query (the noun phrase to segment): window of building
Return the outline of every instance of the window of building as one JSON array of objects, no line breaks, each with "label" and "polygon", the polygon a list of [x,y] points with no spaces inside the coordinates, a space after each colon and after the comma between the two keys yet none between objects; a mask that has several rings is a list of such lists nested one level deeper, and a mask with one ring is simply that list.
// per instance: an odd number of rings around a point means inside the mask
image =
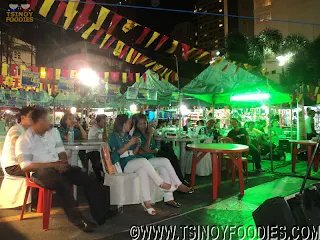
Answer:
[{"label": "window of building", "polygon": [[224,24],[219,24],[219,27],[222,27],[223,25]]},{"label": "window of building", "polygon": [[268,12],[261,14],[256,17],[260,19],[257,19],[257,23],[261,23],[269,21],[271,18],[272,20],[271,16],[271,12]]},{"label": "window of building", "polygon": [[220,4],[222,1],[223,0],[219,0]]},{"label": "window of building", "polygon": [[218,43],[218,40],[215,40],[215,43]]},{"label": "window of building", "polygon": [[220,14],[222,11],[222,9],[219,9]]},{"label": "window of building", "polygon": [[21,58],[21,53],[18,51],[14,51],[14,58],[19,59]]},{"label": "window of building", "polygon": [[270,6],[272,5],[272,0],[254,0],[254,7],[255,9],[258,8]]}]

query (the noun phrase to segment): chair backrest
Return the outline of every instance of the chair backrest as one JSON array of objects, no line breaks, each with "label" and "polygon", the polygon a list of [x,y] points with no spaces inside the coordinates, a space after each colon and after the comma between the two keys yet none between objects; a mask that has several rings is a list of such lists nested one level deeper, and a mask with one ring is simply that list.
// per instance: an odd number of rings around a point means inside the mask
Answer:
[{"label": "chair backrest", "polygon": [[218,138],[218,142],[221,143],[233,143],[233,140],[231,138],[219,136]]},{"label": "chair backrest", "polygon": [[[109,170],[107,164],[107,162],[111,162],[111,166],[112,164],[110,156],[109,148],[107,144],[106,143],[102,143],[100,149],[100,154],[103,170],[105,174],[109,174],[109,171],[106,170]],[[112,170],[111,171],[112,173]]]}]

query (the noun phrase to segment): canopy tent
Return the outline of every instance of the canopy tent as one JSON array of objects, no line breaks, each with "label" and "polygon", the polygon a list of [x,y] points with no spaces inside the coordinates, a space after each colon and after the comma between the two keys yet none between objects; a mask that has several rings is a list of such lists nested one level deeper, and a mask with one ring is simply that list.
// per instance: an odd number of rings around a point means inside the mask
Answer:
[{"label": "canopy tent", "polygon": [[[230,98],[234,94],[251,92],[266,92],[271,94],[270,100],[271,104],[279,104],[287,102],[290,102],[290,95],[285,93],[281,90],[279,85],[269,80],[269,90],[267,79],[263,76],[250,72],[247,70],[231,63],[226,60],[221,60],[217,63],[213,63],[181,90],[184,95],[191,96],[206,102],[224,105],[231,105]],[[236,105],[240,105],[238,101]]]}]

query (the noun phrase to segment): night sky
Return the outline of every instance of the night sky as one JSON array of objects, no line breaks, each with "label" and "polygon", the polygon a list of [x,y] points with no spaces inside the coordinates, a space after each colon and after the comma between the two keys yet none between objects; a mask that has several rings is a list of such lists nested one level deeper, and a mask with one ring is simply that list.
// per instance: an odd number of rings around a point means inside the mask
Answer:
[{"label": "night sky", "polygon": [[[62,27],[52,24],[36,21],[31,24],[7,24],[1,21],[0,26],[0,30],[9,31],[17,37],[36,46],[37,50],[37,65],[46,64],[47,58],[48,55],[57,48],[62,48],[73,43],[73,42],[82,41],[81,34],[71,31],[65,31]],[[160,11],[137,9],[119,8],[111,9],[120,14],[160,33],[170,36],[170,33],[176,24],[187,21],[192,22],[192,14],[170,12],[166,11]],[[133,5],[152,7],[168,8],[188,10],[193,10],[193,0],[136,0]],[[5,0],[0,0],[0,8],[7,9],[8,4],[13,1]],[[165,56],[158,61],[168,61],[169,67],[174,66],[174,61]],[[110,0],[108,1],[100,0],[100,3],[117,3],[120,1]],[[5,11],[1,10],[1,18],[4,19]],[[45,19],[38,15],[35,16],[50,22],[51,19]],[[128,1],[122,0],[122,4],[128,4]],[[186,70],[190,68],[190,66],[186,66]]]}]

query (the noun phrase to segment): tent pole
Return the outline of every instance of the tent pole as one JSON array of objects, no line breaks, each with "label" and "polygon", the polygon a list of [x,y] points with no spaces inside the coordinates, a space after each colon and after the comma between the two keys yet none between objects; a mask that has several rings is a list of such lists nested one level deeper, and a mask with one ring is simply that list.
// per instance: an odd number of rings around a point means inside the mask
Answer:
[{"label": "tent pole", "polygon": [[[268,103],[269,113],[269,138],[270,144],[269,142],[270,146],[270,157],[271,169],[272,173],[274,171],[273,160],[273,152],[272,135],[272,126],[270,125],[272,120],[271,107],[271,101],[269,97]],[[267,77],[267,85],[269,93],[269,94],[271,97],[270,91],[269,80]]]},{"label": "tent pole", "polygon": [[55,97],[53,100],[53,128],[55,124]]},{"label": "tent pole", "polygon": [[177,54],[174,54],[176,66],[178,86],[179,99],[179,103],[178,107],[179,107],[178,111],[179,115],[179,133],[183,132],[182,131],[182,115],[181,111],[182,99],[180,87],[179,69],[179,64],[178,59],[176,55]]}]

